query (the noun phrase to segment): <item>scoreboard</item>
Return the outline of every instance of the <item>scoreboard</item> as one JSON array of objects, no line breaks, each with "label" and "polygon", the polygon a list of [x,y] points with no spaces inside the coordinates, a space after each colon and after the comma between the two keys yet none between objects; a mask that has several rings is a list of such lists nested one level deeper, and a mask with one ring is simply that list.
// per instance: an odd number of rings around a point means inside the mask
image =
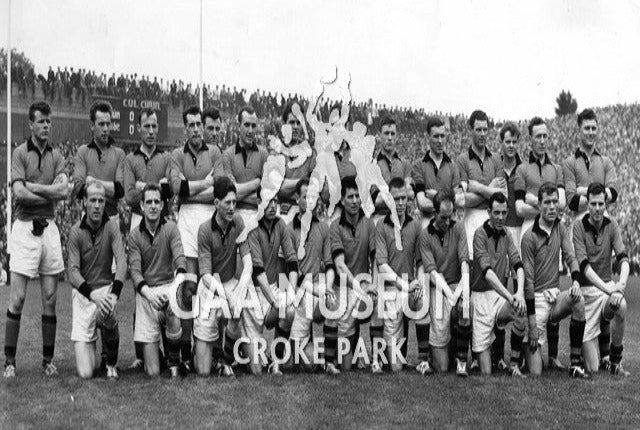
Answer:
[{"label": "scoreboard", "polygon": [[111,136],[118,142],[127,143],[135,143],[139,142],[139,138],[137,129],[138,123],[138,119],[140,112],[148,109],[155,111],[158,119],[158,144],[166,143],[168,135],[168,108],[167,104],[156,100],[141,98],[125,97],[103,96],[101,97],[96,97],[94,101],[99,99],[107,101],[111,104],[113,108]]}]

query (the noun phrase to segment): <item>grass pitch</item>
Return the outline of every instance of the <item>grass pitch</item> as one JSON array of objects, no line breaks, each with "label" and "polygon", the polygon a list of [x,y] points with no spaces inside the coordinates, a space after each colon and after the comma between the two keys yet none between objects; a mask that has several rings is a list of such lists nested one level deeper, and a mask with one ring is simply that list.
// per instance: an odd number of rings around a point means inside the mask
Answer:
[{"label": "grass pitch", "polygon": [[[551,371],[536,379],[517,380],[501,375],[460,379],[452,374],[423,377],[410,370],[397,375],[375,375],[359,372],[332,377],[321,374],[291,374],[280,377],[239,376],[233,379],[188,377],[182,380],[171,380],[166,377],[152,380],[137,372],[122,371],[120,381],[110,381],[100,377],[86,382],[76,376],[72,343],[69,339],[71,327],[71,287],[66,283],[60,283],[57,303],[58,325],[56,348],[56,363],[60,373],[59,377],[45,378],[41,373],[40,293],[37,282],[30,285],[23,314],[18,352],[18,377],[11,381],[0,380],[0,428],[183,428],[201,426],[207,427],[326,428],[386,428],[393,427],[450,428],[495,427],[500,428],[617,427],[640,428],[640,335],[638,278],[633,278],[627,289],[629,307],[623,364],[633,374],[626,380],[599,373],[590,381],[572,380],[567,374]],[[127,284],[120,301],[119,314],[121,340],[119,366],[126,367],[133,359],[132,327],[133,289]],[[568,321],[561,324],[560,360],[568,364]],[[415,362],[417,352],[413,327],[410,331],[409,360]],[[7,306],[9,287],[1,287],[0,301]],[[4,309],[0,327],[0,342],[4,342]],[[367,328],[363,327],[362,336],[368,338]]]}]

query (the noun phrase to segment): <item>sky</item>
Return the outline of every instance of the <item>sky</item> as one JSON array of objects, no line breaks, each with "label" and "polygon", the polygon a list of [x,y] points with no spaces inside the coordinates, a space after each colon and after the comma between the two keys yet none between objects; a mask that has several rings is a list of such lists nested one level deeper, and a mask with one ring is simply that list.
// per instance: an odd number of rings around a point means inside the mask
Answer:
[{"label": "sky", "polygon": [[[253,0],[202,0],[203,34],[203,78],[206,83],[288,93],[295,92],[309,96],[316,95],[319,79],[335,68],[351,77],[351,90],[356,102],[372,98],[375,102],[424,109],[429,112],[468,113],[479,107],[496,119],[526,119],[535,115],[554,116],[555,99],[562,89],[569,90],[577,100],[579,108],[640,101],[640,0],[556,0],[550,1],[406,0],[313,0],[297,1]],[[0,0],[0,45],[7,46],[9,17],[11,22],[11,44],[31,58],[39,74],[50,66],[80,67],[105,73],[134,73],[199,82],[200,0],[100,0],[11,0]]]}]

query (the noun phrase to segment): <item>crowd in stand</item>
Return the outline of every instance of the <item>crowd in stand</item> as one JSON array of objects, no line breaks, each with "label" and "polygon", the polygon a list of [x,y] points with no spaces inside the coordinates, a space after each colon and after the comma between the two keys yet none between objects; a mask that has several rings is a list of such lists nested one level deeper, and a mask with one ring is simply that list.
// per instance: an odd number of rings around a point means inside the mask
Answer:
[{"label": "crowd in stand", "polygon": [[[70,68],[50,67],[47,76],[35,75],[34,67],[22,53],[14,53],[12,64],[12,79],[22,97],[34,97],[36,85],[40,85],[47,100],[65,100],[71,103],[85,103],[90,95],[128,95],[162,100],[178,108],[197,103],[199,88],[180,81],[166,81],[154,77],[122,74],[118,76]],[[640,190],[638,178],[640,162],[640,104],[610,106],[596,109],[601,129],[601,137],[597,149],[611,158],[617,170],[620,193],[619,202],[609,208],[610,214],[616,218],[623,227],[624,240],[628,248],[633,271],[640,272],[640,238],[637,226],[640,221]],[[247,97],[247,90],[224,85],[212,87],[206,84],[204,91],[205,106],[215,106],[222,110],[225,132],[222,145],[229,145],[237,139],[238,131],[234,114],[240,107],[248,103],[254,107],[261,119],[260,127],[263,144],[270,134],[278,134],[281,126],[279,116],[283,105],[290,100],[298,100],[304,109],[309,101],[296,94],[279,94],[256,90]],[[415,161],[425,153],[425,127],[428,114],[421,110],[381,106],[370,101],[351,105],[351,122],[359,121],[369,126],[369,134],[376,133],[381,118],[389,114],[396,119],[400,135],[398,150],[400,157]],[[578,143],[576,119],[575,114],[548,120],[552,143],[549,147],[550,156],[558,163],[574,151]],[[470,136],[465,116],[432,113],[444,119],[450,131],[445,151],[454,157],[469,145]],[[69,228],[79,217],[81,210],[79,202],[66,201],[59,204],[57,217],[64,246]],[[0,230],[1,260],[6,255],[5,242],[6,191],[4,187],[0,196]],[[71,168],[75,149],[81,144],[77,140],[56,143]],[[6,68],[4,51],[0,49],[0,91],[6,91]],[[498,150],[498,123],[491,130],[489,149]],[[324,119],[328,117],[331,100],[323,100],[320,109]],[[521,142],[521,154],[528,153],[528,141],[525,137]],[[526,120],[519,123],[521,132],[526,138]]]}]

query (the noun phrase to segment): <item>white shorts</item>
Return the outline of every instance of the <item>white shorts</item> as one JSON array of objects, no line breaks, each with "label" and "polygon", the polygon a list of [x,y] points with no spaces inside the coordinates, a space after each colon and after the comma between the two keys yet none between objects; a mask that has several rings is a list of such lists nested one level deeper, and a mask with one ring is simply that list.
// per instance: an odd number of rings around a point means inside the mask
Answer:
[{"label": "white shorts", "polygon": [[[399,343],[402,338],[407,336],[403,329],[403,324],[405,316],[414,320],[428,322],[429,314],[428,306],[419,306],[418,312],[414,312],[409,308],[411,298],[407,292],[401,291],[394,287],[386,286],[384,291],[388,293],[395,290],[395,300],[384,300],[383,331],[383,336],[388,345],[391,345],[391,342]],[[378,296],[378,304],[383,299]]]},{"label": "white shorts", "polygon": [[[72,320],[71,341],[76,342],[84,342],[88,343],[95,342],[98,338],[97,329],[105,327],[114,327],[117,323],[115,310],[111,315],[106,318],[103,317],[96,304],[84,296],[74,288],[72,291]],[[98,290],[103,290],[110,291],[111,285],[98,288]]]},{"label": "white shorts", "polygon": [[[254,306],[244,308],[242,314],[242,335],[252,341],[263,337],[265,325],[265,318],[272,310],[272,306],[267,300],[260,287],[256,286],[251,286],[248,288],[255,288],[255,292],[258,300],[260,309],[258,309]],[[279,289],[276,283],[270,285],[271,292],[275,298],[276,303],[284,304],[287,298],[285,292]],[[288,304],[286,308],[285,319],[290,325],[293,320],[295,313],[295,308],[292,304]]]},{"label": "white shorts", "polygon": [[[174,316],[169,306],[162,310],[155,309],[147,299],[140,294],[135,294],[136,307],[135,309],[136,315],[134,331],[134,342],[151,343],[160,342],[162,330],[167,318]],[[169,292],[172,283],[152,287],[155,292],[162,291],[166,296]]]},{"label": "white shorts", "polygon": [[312,329],[314,318],[314,314],[318,313],[319,305],[319,298],[308,292],[305,292],[302,300],[295,309],[295,312],[290,332],[290,339],[297,340],[309,339],[312,333]]},{"label": "white shorts", "polygon": [[[238,318],[233,318],[239,305],[241,297],[246,296],[246,289],[243,290],[239,288],[237,279],[233,278],[222,284],[224,292],[225,298],[220,297],[217,293],[205,287],[202,280],[198,283],[198,288],[197,292],[199,309],[198,314],[193,323],[193,334],[195,338],[205,342],[213,342],[219,339],[220,320],[227,317],[227,333],[229,337],[235,340],[239,339],[241,335],[240,320],[244,315],[244,309]],[[220,306],[226,297],[226,308]],[[228,309],[229,314],[225,315],[226,309]]]},{"label": "white shorts", "polygon": [[467,208],[464,215],[463,222],[466,234],[469,251],[469,257],[471,261],[473,258],[473,240],[476,229],[482,226],[485,221],[489,219],[489,217],[487,209],[483,209]]},{"label": "white shorts", "polygon": [[600,328],[600,324],[607,301],[609,296],[596,287],[594,286],[584,286],[580,288],[584,298],[585,310],[585,317],[586,321],[584,334],[583,338],[583,342],[588,342],[592,340],[597,339],[601,332]]},{"label": "white shorts", "polygon": [[47,219],[48,225],[40,236],[33,236],[33,225],[32,221],[15,220],[12,227],[11,239],[9,243],[8,253],[10,254],[10,271],[31,278],[35,278],[38,274],[43,275],[57,275],[64,271],[64,263],[59,230],[53,219]]},{"label": "white shorts", "polygon": [[132,212],[131,214],[130,223],[130,232],[134,230],[134,229],[138,227],[142,219],[142,216],[138,214]]},{"label": "white shorts", "polygon": [[470,302],[473,308],[472,329],[472,352],[481,352],[487,350],[492,344],[495,338],[493,330],[497,323],[497,318],[500,311],[507,301],[494,290],[480,292],[471,292]]},{"label": "white shorts", "polygon": [[[436,289],[433,285],[430,289],[430,313],[431,321],[429,339],[430,346],[438,348],[443,348],[447,346],[451,339],[451,317],[452,305],[447,297],[443,293],[437,298]],[[451,290],[455,292],[458,284],[449,284]]]},{"label": "white shorts", "polygon": [[[538,341],[540,346],[546,345],[547,340],[547,323],[549,320],[551,312],[556,302],[550,303],[542,292],[535,292],[535,299],[536,323],[538,334]],[[557,288],[553,288],[548,290],[557,298],[561,291]]]},{"label": "white shorts", "polygon": [[181,205],[178,216],[178,221],[177,225],[181,238],[185,256],[191,258],[198,258],[198,233],[200,225],[206,221],[210,220],[214,213],[215,207],[209,204],[192,204],[190,203]]}]

